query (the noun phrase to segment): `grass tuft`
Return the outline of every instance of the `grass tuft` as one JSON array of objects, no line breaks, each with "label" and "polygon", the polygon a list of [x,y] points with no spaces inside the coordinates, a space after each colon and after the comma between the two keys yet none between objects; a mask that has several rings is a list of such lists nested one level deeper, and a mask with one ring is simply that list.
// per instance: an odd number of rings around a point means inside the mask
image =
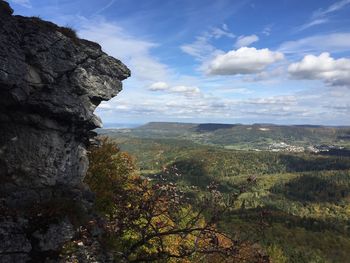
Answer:
[{"label": "grass tuft", "polygon": [[65,27],[59,27],[58,30],[60,32],[67,37],[71,38],[71,39],[76,41],[77,39],[78,41],[78,37],[76,32],[77,31],[72,28],[68,26]]}]

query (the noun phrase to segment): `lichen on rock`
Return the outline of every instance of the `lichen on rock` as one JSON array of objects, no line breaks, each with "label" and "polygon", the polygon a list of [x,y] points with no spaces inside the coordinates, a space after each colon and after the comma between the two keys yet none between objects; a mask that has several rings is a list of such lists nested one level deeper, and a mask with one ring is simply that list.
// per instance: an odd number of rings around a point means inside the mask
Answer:
[{"label": "lichen on rock", "polygon": [[[122,88],[122,81],[130,76],[130,71],[122,62],[104,53],[98,44],[77,38],[70,30],[35,17],[14,16],[11,7],[4,1],[0,0],[0,174],[0,240],[12,239],[13,243],[6,247],[0,246],[0,262],[11,262],[15,257],[23,259],[24,263],[33,253],[33,246],[37,255],[42,250],[41,241],[50,244],[50,233],[57,233],[62,222],[50,222],[54,230],[33,229],[26,213],[33,206],[50,201],[55,198],[70,198],[84,204],[87,190],[82,182],[88,167],[86,150],[94,128],[100,127],[102,121],[93,113],[101,101],[110,99],[118,94]],[[18,248],[15,253],[11,250],[19,243],[14,240],[23,240],[22,250]],[[69,229],[69,222],[63,225],[65,229]],[[16,236],[11,232],[17,232]]]}]

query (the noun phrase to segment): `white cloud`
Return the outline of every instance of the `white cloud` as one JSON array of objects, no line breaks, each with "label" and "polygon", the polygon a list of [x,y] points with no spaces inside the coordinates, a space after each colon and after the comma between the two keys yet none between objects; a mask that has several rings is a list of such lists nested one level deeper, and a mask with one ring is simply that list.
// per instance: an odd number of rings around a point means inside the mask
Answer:
[{"label": "white cloud", "polygon": [[320,19],[316,19],[304,24],[305,25],[300,26],[297,30],[298,31],[302,31],[311,27],[322,24],[326,23],[330,20],[326,18],[318,18]]},{"label": "white cloud", "polygon": [[328,19],[329,14],[333,13],[345,7],[349,4],[350,4],[350,0],[343,0],[336,2],[329,6],[328,8],[324,9],[319,9],[314,12],[311,17],[309,21],[309,22],[306,23],[297,28],[297,31],[302,31],[309,28],[317,25],[324,24],[330,21],[329,17]]},{"label": "white cloud", "polygon": [[237,87],[223,86],[217,86],[219,87],[215,87],[215,94],[218,96],[226,97],[228,95],[237,94],[246,95],[251,94],[254,92],[250,89]]},{"label": "white cloud", "polygon": [[346,114],[347,116],[350,112],[350,104],[345,104],[341,105],[328,105],[324,107],[328,109],[334,110],[339,113],[343,113],[344,115]]},{"label": "white cloud", "polygon": [[332,50],[332,52],[339,52],[346,51],[350,50],[350,33],[334,33],[332,34],[318,35],[301,39],[294,41],[289,41],[284,43],[280,46],[279,51],[285,53],[298,53],[323,52],[328,50]]},{"label": "white cloud", "polygon": [[151,84],[149,88],[149,90],[154,91],[161,91],[165,90],[169,88],[169,85],[167,83],[163,82],[156,82],[152,84]]},{"label": "white cloud", "polygon": [[222,37],[235,38],[235,35],[229,31],[228,26],[225,24],[223,24],[221,28],[217,27],[213,27],[209,33],[209,37],[214,37],[212,38],[218,39]]},{"label": "white cloud", "polygon": [[265,35],[265,36],[269,36],[271,33],[272,29],[272,25],[268,25],[264,27],[261,33]]},{"label": "white cloud", "polygon": [[179,47],[185,53],[198,59],[199,60],[204,60],[216,53],[221,52],[217,49],[210,43],[212,39],[219,39],[223,37],[231,38],[235,38],[235,35],[231,32],[229,30],[228,26],[224,23],[221,28],[219,27],[213,27],[208,31],[196,37],[195,41],[189,44],[185,44]]},{"label": "white cloud", "polygon": [[262,105],[295,105],[297,104],[297,100],[295,96],[289,95],[291,96],[277,96],[260,98],[250,99],[244,102],[245,104]]},{"label": "white cloud", "polygon": [[313,17],[315,18],[322,17],[330,13],[336,12],[337,11],[343,8],[347,5],[350,4],[350,0],[342,0],[334,3],[326,9],[324,10],[320,9],[315,12],[314,11]]},{"label": "white cloud", "polygon": [[345,86],[350,87],[350,59],[345,58],[335,59],[330,56],[330,54],[325,52],[318,56],[310,55],[305,56],[300,62],[294,63],[289,66],[288,71],[293,78],[300,79],[321,80],[332,86]]},{"label": "white cloud", "polygon": [[[184,119],[196,122],[257,122],[287,123],[332,124],[348,124],[345,111],[344,107],[349,104],[350,98],[350,94],[345,87],[340,95],[335,96],[331,93],[340,89],[326,89],[321,91],[318,89],[289,94],[272,96],[251,96],[244,98],[231,98],[223,94],[217,94],[213,95],[201,93],[201,96],[184,96],[179,99],[174,93],[168,92],[162,92],[158,94],[145,94],[142,96],[135,96],[131,99],[126,93],[122,93],[115,98],[115,103],[107,102],[112,107],[104,107],[98,110],[104,115],[105,121],[114,122],[116,117],[123,118],[128,121],[132,120],[142,122],[160,120],[183,121]],[[333,105],[341,106],[336,109],[331,107]]]},{"label": "white cloud", "polygon": [[30,0],[11,0],[11,2],[22,6],[28,8],[32,8],[32,6]]},{"label": "white cloud", "polygon": [[194,86],[180,85],[176,85],[172,86],[164,82],[156,82],[152,84],[151,84],[148,89],[151,91],[161,91],[165,92],[176,93],[181,94],[187,96],[192,96],[200,94],[200,90],[198,87]]},{"label": "white cloud", "polygon": [[124,29],[113,23],[108,22],[103,19],[99,19],[91,21],[85,18],[81,18],[81,30],[79,30],[79,36],[99,43],[105,52],[123,61],[130,69],[132,73],[132,77],[141,80],[154,81],[170,74],[167,66],[151,55],[151,49],[156,48],[158,44],[145,40],[137,38],[124,31]]},{"label": "white cloud", "polygon": [[179,86],[175,86],[171,88],[170,89],[171,92],[180,93],[187,95],[196,95],[200,93],[200,89],[198,87],[192,86],[187,86],[181,85]]},{"label": "white cloud", "polygon": [[113,107],[105,101],[102,101],[100,105],[99,104],[99,109],[108,110],[113,109]]},{"label": "white cloud", "polygon": [[259,37],[254,34],[253,35],[243,36],[243,35],[239,37],[238,38],[235,44],[236,49],[237,48],[249,46],[253,43],[258,41],[259,39]]},{"label": "white cloud", "polygon": [[237,50],[233,50],[221,55],[216,56],[209,64],[207,69],[207,73],[211,75],[225,75],[248,74],[257,73],[262,71],[268,66],[283,59],[284,57],[282,53],[270,51],[269,49],[259,49],[253,48],[243,47]]},{"label": "white cloud", "polygon": [[281,78],[283,78],[286,74],[286,70],[285,66],[280,66],[267,71],[259,72],[259,73],[252,75],[248,75],[242,79],[245,81],[254,82],[266,82],[264,83],[271,82],[269,83],[274,82]]},{"label": "white cloud", "polygon": [[117,0],[111,0],[108,4],[104,6],[97,11],[96,10],[95,15],[101,13],[111,7],[116,1]]},{"label": "white cloud", "polygon": [[183,52],[200,60],[202,60],[208,56],[208,54],[209,54],[213,53],[216,49],[214,46],[209,43],[207,38],[199,35],[193,43],[183,45],[180,47]]}]

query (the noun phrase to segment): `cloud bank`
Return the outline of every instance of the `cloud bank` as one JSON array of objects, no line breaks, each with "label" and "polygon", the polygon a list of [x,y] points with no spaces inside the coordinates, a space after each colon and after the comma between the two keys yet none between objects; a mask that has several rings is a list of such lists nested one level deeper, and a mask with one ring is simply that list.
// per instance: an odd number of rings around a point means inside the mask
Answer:
[{"label": "cloud bank", "polygon": [[298,79],[321,80],[327,84],[331,86],[343,86],[350,87],[350,59],[343,58],[337,59],[332,58],[329,53],[325,52],[318,56],[310,55],[305,56],[300,62],[293,63],[288,67],[288,71],[290,75],[294,78]]}]

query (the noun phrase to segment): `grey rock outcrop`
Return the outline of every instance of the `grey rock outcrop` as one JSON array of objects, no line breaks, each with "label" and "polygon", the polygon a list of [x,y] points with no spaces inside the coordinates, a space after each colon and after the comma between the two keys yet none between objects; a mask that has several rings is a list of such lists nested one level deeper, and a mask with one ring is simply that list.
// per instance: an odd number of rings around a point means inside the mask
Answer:
[{"label": "grey rock outcrop", "polygon": [[69,238],[73,229],[68,222],[48,222],[45,229],[35,228],[31,222],[32,218],[25,212],[51,200],[76,200],[83,204],[89,200],[89,192],[82,182],[88,167],[86,151],[89,141],[94,134],[91,130],[101,126],[101,120],[93,113],[101,101],[110,99],[118,94],[122,88],[121,81],[130,76],[130,71],[122,62],[104,53],[98,44],[85,40],[79,39],[71,29],[59,27],[54,24],[35,17],[12,16],[13,11],[6,2],[0,0],[0,208],[0,240],[8,240],[7,245],[0,245],[0,262],[24,262],[34,254],[38,257],[41,251],[54,251],[60,245],[49,239],[61,231],[65,232],[63,240],[58,239],[60,244]]}]

